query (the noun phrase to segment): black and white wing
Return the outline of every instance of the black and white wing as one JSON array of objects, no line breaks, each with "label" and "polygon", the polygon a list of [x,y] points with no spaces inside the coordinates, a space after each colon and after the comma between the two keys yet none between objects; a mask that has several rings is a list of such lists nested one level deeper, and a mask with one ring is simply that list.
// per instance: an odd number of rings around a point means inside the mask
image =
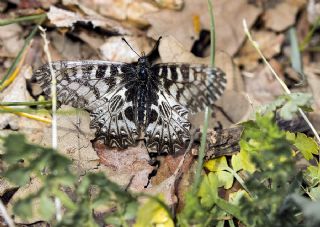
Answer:
[{"label": "black and white wing", "polygon": [[[65,104],[70,105],[76,108],[82,108],[90,111],[91,121],[90,126],[97,129],[96,136],[101,139],[102,138],[107,146],[114,147],[124,148],[134,143],[139,134],[138,128],[133,120],[132,113],[131,103],[126,102],[125,89],[126,80],[131,74],[135,72],[133,66],[123,63],[118,63],[103,61],[90,60],[86,61],[65,61],[53,62],[52,65],[57,82],[56,86],[57,90],[57,99],[60,104]],[[34,74],[32,80],[39,83],[47,96],[51,96],[51,77],[49,65],[47,64],[38,69]]]},{"label": "black and white wing", "polygon": [[161,82],[166,91],[177,100],[177,102],[187,107],[192,113],[196,113],[202,110],[207,106],[211,106],[222,94],[225,88],[226,82],[225,73],[218,68],[210,67],[206,65],[198,64],[176,63],[169,63],[165,64],[157,64],[151,67],[154,74],[159,76]]},{"label": "black and white wing", "polygon": [[172,154],[177,152],[182,148],[186,147],[187,143],[186,143],[190,138],[190,134],[189,132],[191,125],[187,118],[188,118],[188,112],[187,108],[178,103],[176,100],[161,87],[160,88],[157,95],[157,105],[153,104],[151,106],[150,114],[147,119],[147,123],[145,131],[145,135],[146,145],[148,149],[149,153],[165,154],[168,153]]}]

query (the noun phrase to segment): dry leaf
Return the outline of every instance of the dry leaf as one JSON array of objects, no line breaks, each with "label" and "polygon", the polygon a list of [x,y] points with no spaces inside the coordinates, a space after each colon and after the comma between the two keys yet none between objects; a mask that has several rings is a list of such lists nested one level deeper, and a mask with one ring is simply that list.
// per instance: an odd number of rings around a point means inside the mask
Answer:
[{"label": "dry leaf", "polygon": [[[62,154],[73,160],[73,168],[78,175],[83,175],[88,171],[96,168],[99,163],[99,159],[92,147],[90,140],[94,138],[93,131],[89,129],[89,124],[90,120],[89,115],[86,111],[77,110],[73,108],[66,106],[62,106],[58,111],[57,115],[58,133],[57,139],[58,143],[58,151]],[[52,132],[51,127],[47,127],[44,135],[40,143],[42,146],[51,147],[52,142]]]},{"label": "dry leaf", "polygon": [[280,2],[275,8],[271,8],[266,11],[263,17],[264,22],[266,27],[278,32],[285,30],[287,28],[295,23],[296,13],[297,15],[298,9],[299,9],[297,5],[292,4],[289,2]]},{"label": "dry leaf", "polygon": [[100,27],[107,30],[108,31],[113,32],[119,34],[132,34],[132,30],[128,28],[126,28],[118,22],[111,19],[107,19],[101,16],[102,17],[92,16],[84,16],[74,12],[58,8],[54,6],[51,6],[49,11],[47,14],[50,21],[50,22],[58,27],[73,27],[73,25],[77,22],[91,23],[94,27]]},{"label": "dry leaf", "polygon": [[306,67],[305,67],[304,71],[307,77],[308,84],[310,88],[313,95],[314,102],[316,107],[316,110],[320,110],[320,70],[318,64],[312,64]]},{"label": "dry leaf", "polygon": [[[278,96],[283,94],[283,90],[281,86],[277,80],[274,77],[270,71],[268,67],[263,65],[262,67],[257,68],[255,72],[251,73],[250,72],[250,76],[246,76],[244,77],[248,95],[249,95],[250,99],[257,101],[260,104],[264,104],[268,103],[272,101]],[[270,63],[276,72],[280,72],[279,67],[280,67],[279,63],[274,60],[273,59]],[[282,74],[277,74],[280,75]]]},{"label": "dry leaf", "polygon": [[[26,88],[26,82],[25,78],[26,74],[32,74],[31,67],[29,66],[24,66],[23,68],[22,66],[20,73],[10,86],[0,93],[0,98],[1,102],[21,102],[32,101],[32,99],[28,92]],[[0,129],[4,129],[9,125],[10,129],[17,130],[19,129],[19,123],[20,117],[14,114],[6,113],[0,115]],[[15,108],[23,108],[22,106],[18,106]]]},{"label": "dry leaf", "polygon": [[[139,56],[135,53],[130,48],[122,39],[122,37],[116,36],[107,39],[104,44],[100,47],[100,51],[102,55],[103,59],[111,61],[117,61],[130,63],[132,62],[136,62]],[[154,43],[152,40],[145,37],[130,36],[126,36],[124,37],[132,47],[140,56],[142,52],[147,53],[148,53],[152,50]]]},{"label": "dry leaf", "polygon": [[[273,32],[269,31],[265,31],[261,30],[263,31],[252,31],[252,35],[254,39],[258,44],[260,49],[266,58],[268,59],[280,53],[282,44],[285,38],[286,37],[282,34],[277,35]],[[239,52],[238,56],[240,56],[235,59],[235,62],[239,65],[244,65],[246,70],[251,71],[256,67],[257,67],[259,63],[258,61],[261,57],[260,56],[249,40],[246,40],[245,44],[242,46]]]},{"label": "dry leaf", "polygon": [[153,168],[149,163],[150,159],[146,148],[143,141],[140,141],[137,146],[129,147],[125,150],[111,149],[106,147],[101,141],[97,141],[94,145],[97,153],[100,159],[101,165],[96,171],[105,173],[107,177],[111,180],[124,187],[136,192],[145,190],[144,186],[146,186],[148,181],[148,175],[152,172]]},{"label": "dry leaf", "polygon": [[[194,42],[198,37],[199,33],[199,28],[192,23],[196,18],[200,18],[200,28],[203,29],[210,30],[210,18],[206,1],[201,1],[185,0],[185,6],[182,11],[162,10],[156,13],[145,16],[152,26],[148,32],[148,35],[156,39],[160,36],[171,35],[177,39],[188,50],[190,50]],[[213,0],[214,13],[215,17],[216,41],[216,46],[218,50],[222,50],[231,55],[235,54],[245,38],[245,35],[242,26],[242,20],[246,19],[249,26],[251,26],[261,12],[261,10],[247,3],[247,0],[241,0],[233,1],[232,5],[229,0]]]},{"label": "dry leaf", "polygon": [[142,26],[146,26],[149,24],[146,19],[142,18],[144,14],[151,13],[158,11],[160,9],[156,5],[151,2],[147,0],[103,0],[105,1],[97,0],[94,1],[90,0],[64,0],[63,2],[65,5],[72,4],[79,6],[83,10],[87,11],[87,9],[92,9],[98,13],[109,18],[111,18],[122,21],[127,21],[132,22],[139,27]]},{"label": "dry leaf", "polygon": [[21,37],[22,33],[22,29],[20,25],[16,24],[11,24],[4,26],[0,26],[0,56],[3,57],[15,57],[21,49],[24,43],[24,41]]}]

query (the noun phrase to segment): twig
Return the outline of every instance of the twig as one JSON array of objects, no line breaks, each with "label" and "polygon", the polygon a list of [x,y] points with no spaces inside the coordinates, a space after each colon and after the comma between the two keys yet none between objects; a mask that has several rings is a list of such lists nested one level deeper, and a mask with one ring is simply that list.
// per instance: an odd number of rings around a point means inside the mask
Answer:
[{"label": "twig", "polygon": [[[284,91],[288,94],[291,94],[291,92],[284,82],[283,82],[274,70],[270,64],[266,59],[261,51],[257,42],[253,40],[253,39],[250,33],[245,19],[244,18],[243,23],[244,30],[249,40],[258,53],[262,59],[274,76],[278,81],[282,87]],[[309,120],[304,112],[300,107],[298,110],[299,112],[310,128],[315,136],[318,142],[319,145],[320,143],[320,139],[319,135],[314,127]],[[320,159],[320,154],[319,156],[319,161]]]},{"label": "twig", "polygon": [[[49,50],[49,42],[46,37],[46,34],[45,29],[40,26],[39,25],[39,29],[41,30],[41,35],[44,41],[44,50],[46,54],[48,59],[48,63],[50,71],[51,77],[51,87],[52,107],[52,148],[56,150],[57,148],[57,100],[56,83],[57,85],[56,77],[52,65],[52,59]],[[56,210],[56,219],[58,222],[62,220],[61,202],[58,197],[54,198]]]},{"label": "twig", "polygon": [[0,199],[0,213],[2,217],[3,217],[5,221],[8,225],[10,227],[14,227],[15,225],[13,221],[7,211],[2,201]]}]

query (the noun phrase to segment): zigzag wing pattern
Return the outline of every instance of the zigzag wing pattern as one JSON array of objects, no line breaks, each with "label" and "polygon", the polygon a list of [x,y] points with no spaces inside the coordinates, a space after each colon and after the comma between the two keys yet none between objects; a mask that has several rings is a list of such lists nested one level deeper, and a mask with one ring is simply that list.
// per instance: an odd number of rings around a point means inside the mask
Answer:
[{"label": "zigzag wing pattern", "polygon": [[[57,98],[60,104],[65,104],[70,105],[76,108],[82,108],[89,111],[91,119],[90,128],[96,128],[96,138],[103,139],[106,145],[110,147],[114,147],[125,148],[129,145],[134,145],[139,133],[138,128],[135,123],[133,117],[132,103],[126,101],[124,84],[127,83],[125,77],[130,77],[133,72],[135,74],[134,67],[129,64],[103,61],[90,60],[88,61],[65,61],[53,62],[52,65],[57,81]],[[51,77],[49,65],[47,64],[37,70],[34,74],[32,80],[39,83],[47,96],[51,96]]]},{"label": "zigzag wing pattern", "polygon": [[162,84],[166,91],[177,100],[177,102],[187,107],[193,114],[201,111],[207,106],[211,106],[222,94],[225,88],[226,82],[225,73],[218,68],[210,67],[206,65],[181,63],[168,63],[166,64],[157,64],[152,67],[153,72],[161,78]]},{"label": "zigzag wing pattern", "polygon": [[171,96],[162,89],[158,90],[158,105],[151,105],[150,115],[147,121],[147,125],[145,131],[145,135],[146,145],[150,153],[154,153],[161,154],[169,153],[173,154],[182,148],[186,147],[186,143],[190,138],[189,132],[191,125],[187,118],[188,116],[188,111],[185,107],[181,105]]}]

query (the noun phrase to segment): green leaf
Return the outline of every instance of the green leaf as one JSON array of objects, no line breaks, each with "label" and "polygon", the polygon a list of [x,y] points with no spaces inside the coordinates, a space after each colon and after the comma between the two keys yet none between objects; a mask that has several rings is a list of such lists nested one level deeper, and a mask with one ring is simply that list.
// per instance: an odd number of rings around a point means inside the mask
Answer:
[{"label": "green leaf", "polygon": [[[159,202],[154,199],[149,199],[146,203],[139,208],[137,217],[136,222],[133,227],[161,226],[168,227],[174,227],[174,223],[170,215],[166,209]],[[159,199],[162,200],[161,196]]]},{"label": "green leaf", "polygon": [[291,141],[296,148],[300,151],[306,160],[309,160],[313,158],[313,154],[316,155],[319,153],[319,147],[317,143],[312,138],[308,137],[304,134],[298,132],[295,136],[293,133],[287,132],[287,139]]},{"label": "green leaf", "polygon": [[[235,155],[232,156],[231,161],[232,166],[234,171],[236,171],[236,172],[243,169],[244,170],[248,171],[249,173],[253,173],[256,169],[255,170],[255,165],[252,163],[250,155],[247,151],[246,149],[241,149],[239,153]],[[243,145],[242,148],[244,147]]]},{"label": "green leaf", "polygon": [[307,169],[304,174],[305,174],[305,177],[307,181],[308,181],[310,185],[316,185],[320,183],[320,165],[318,162],[318,166],[308,166]]},{"label": "green leaf", "polygon": [[3,176],[13,183],[19,186],[23,186],[30,182],[30,176],[31,172],[28,170],[22,168],[16,167],[16,164],[15,166],[11,166],[11,168],[7,170],[7,171],[3,173]]},{"label": "green leaf", "polygon": [[226,189],[230,189],[232,187],[234,179],[234,177],[231,172],[225,171],[219,171],[215,172],[215,173],[218,179],[218,187],[224,187]]},{"label": "green leaf", "polygon": [[55,212],[55,206],[53,202],[48,196],[43,193],[42,194],[40,198],[39,208],[39,212],[40,214],[43,219],[49,221],[53,216]]},{"label": "green leaf", "polygon": [[27,218],[32,216],[32,211],[33,211],[32,207],[32,202],[31,198],[25,198],[27,199],[19,200],[14,204],[13,209],[14,213],[19,216],[22,217]]},{"label": "green leaf", "polygon": [[198,190],[198,195],[201,199],[200,198],[200,203],[205,207],[210,208],[214,205],[216,200],[218,196],[218,178],[214,173],[210,172],[209,174],[204,176],[200,185],[199,192]]},{"label": "green leaf", "polygon": [[207,161],[204,165],[204,167],[208,169],[208,170],[213,172],[216,171],[226,170],[228,166],[226,159],[226,157],[224,156],[217,158]]},{"label": "green leaf", "polygon": [[263,115],[274,112],[278,109],[280,109],[280,115],[283,119],[287,120],[291,120],[292,119],[294,114],[298,112],[298,108],[301,108],[305,110],[311,110],[312,96],[311,94],[303,93],[293,93],[289,94],[280,96],[274,101],[266,105],[261,106],[257,109],[256,113]]}]

